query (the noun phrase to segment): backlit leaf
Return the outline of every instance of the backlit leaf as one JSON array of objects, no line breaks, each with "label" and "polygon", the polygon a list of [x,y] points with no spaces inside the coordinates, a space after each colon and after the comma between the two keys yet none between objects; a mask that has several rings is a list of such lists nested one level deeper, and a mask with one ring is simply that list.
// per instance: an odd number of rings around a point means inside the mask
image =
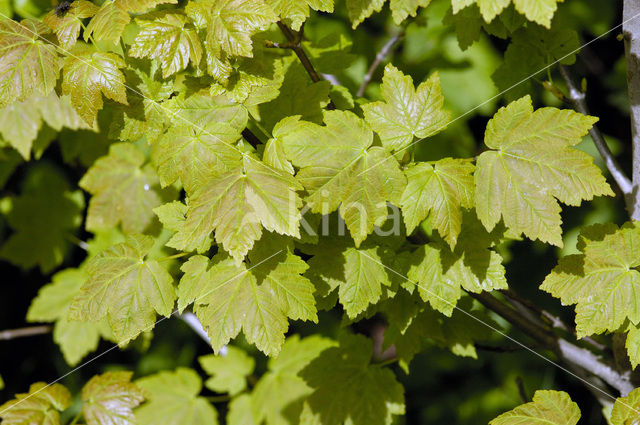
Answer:
[{"label": "backlit leaf", "polygon": [[266,2],[276,14],[290,22],[293,29],[297,31],[310,15],[310,9],[326,12],[333,12],[334,4],[334,0],[267,0]]},{"label": "backlit leaf", "polygon": [[211,390],[220,393],[228,393],[233,396],[243,391],[247,386],[247,377],[253,372],[255,364],[254,358],[249,356],[245,351],[234,346],[227,346],[226,351],[222,352],[217,355],[212,354],[203,356],[198,359],[201,366],[211,377],[205,382],[205,386]]},{"label": "backlit leaf", "polygon": [[636,388],[625,397],[620,397],[615,401],[611,415],[611,421],[612,425],[633,425],[640,420],[640,389]]},{"label": "backlit leaf", "polygon": [[155,242],[148,236],[129,236],[125,242],[114,245],[91,259],[85,268],[90,278],[82,285],[81,292],[73,301],[70,314],[70,319],[96,321],[106,316],[116,339],[120,342],[130,340],[142,332],[150,330],[155,325],[156,313],[165,316],[170,316],[176,298],[171,275],[155,260],[144,260]]},{"label": "backlit leaf", "polygon": [[85,384],[82,390],[82,411],[87,425],[136,425],[133,408],[139,405],[144,399],[141,389],[130,381],[133,372],[119,371],[117,372],[107,372],[101,375],[96,375]]},{"label": "backlit leaf", "polygon": [[506,226],[516,234],[524,233],[528,237],[562,247],[560,209],[557,200],[569,205],[580,205],[582,200],[590,200],[599,195],[614,195],[598,167],[594,165],[592,157],[574,148],[597,119],[569,110],[561,110],[549,107],[533,111],[531,97],[527,96],[500,109],[488,123],[485,135],[485,143],[491,150],[482,153],[477,160],[475,176],[476,189],[475,198],[478,216],[488,230],[492,230],[502,217]]},{"label": "backlit leaf", "polygon": [[533,401],[519,406],[514,409],[499,416],[491,421],[489,425],[519,425],[523,424],[538,425],[573,425],[577,424],[580,417],[580,411],[576,403],[572,402],[568,394],[560,391],[542,390],[537,390],[533,397]]},{"label": "backlit leaf", "polygon": [[79,35],[83,19],[94,16],[99,8],[91,2],[84,0],[79,0],[71,3],[70,7],[62,17],[57,14],[55,9],[51,11],[43,18],[43,22],[56,34],[60,46],[64,49],[69,50],[75,45]]},{"label": "backlit leaf", "polygon": [[354,29],[367,18],[375,12],[379,12],[382,8],[386,0],[346,0],[346,2],[349,18],[352,24],[352,28]]},{"label": "backlit leaf", "polygon": [[59,413],[71,405],[72,400],[71,395],[67,389],[63,385],[56,383],[50,386],[42,382],[38,382],[31,385],[28,393],[16,394],[16,398],[7,402],[0,406],[2,423],[8,425],[61,425]]},{"label": "backlit leaf", "polygon": [[124,31],[126,26],[130,21],[129,13],[118,4],[121,2],[117,1],[105,1],[97,12],[92,18],[83,34],[84,40],[88,41],[92,38],[96,41],[110,41],[114,43],[118,42]]}]

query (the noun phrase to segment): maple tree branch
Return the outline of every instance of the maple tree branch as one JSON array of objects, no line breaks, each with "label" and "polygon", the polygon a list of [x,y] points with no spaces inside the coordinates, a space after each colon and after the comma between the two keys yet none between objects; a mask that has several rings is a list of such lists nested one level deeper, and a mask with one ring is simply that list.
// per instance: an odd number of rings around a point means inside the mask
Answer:
[{"label": "maple tree branch", "polygon": [[185,313],[175,315],[183,321],[201,338],[208,344],[211,344],[209,336],[197,317],[193,313],[187,312],[183,312]]},{"label": "maple tree branch", "polygon": [[0,340],[10,340],[25,337],[39,335],[49,333],[53,328],[49,325],[40,325],[38,326],[26,327],[22,328],[0,331]]},{"label": "maple tree branch", "polygon": [[538,342],[543,346],[552,351],[565,363],[569,365],[571,369],[577,367],[598,378],[617,390],[622,396],[626,396],[635,387],[631,382],[629,373],[621,373],[607,363],[600,357],[585,348],[580,347],[552,333],[541,327],[502,302],[489,293],[483,292],[479,294],[468,293],[487,308],[495,312],[517,328]]},{"label": "maple tree branch", "polygon": [[529,400],[526,391],[524,387],[524,383],[521,377],[519,375],[515,380],[519,393],[522,403],[527,403]]},{"label": "maple tree branch", "polygon": [[631,218],[636,220],[640,220],[640,111],[640,3],[636,0],[624,0],[623,9],[623,30],[627,71],[628,93],[630,104],[631,127],[632,137],[632,178],[633,188],[632,193],[628,197],[632,203]]},{"label": "maple tree branch", "polygon": [[[626,199],[632,191],[632,186],[631,182],[625,174],[610,150],[602,134],[596,125],[595,125],[588,131],[598,151],[605,162],[605,165]],[[559,65],[559,69],[563,79],[569,91],[569,99],[577,111],[585,115],[589,115],[589,110],[587,105],[585,93],[578,89],[571,76],[568,69],[563,65]]]},{"label": "maple tree branch", "polygon": [[286,25],[282,21],[278,21],[277,24],[283,34],[288,41],[288,44],[279,44],[273,43],[275,47],[287,48],[293,50],[309,75],[313,82],[318,82],[323,80],[316,71],[303,49],[301,44],[303,31],[303,26],[299,32],[295,32]]},{"label": "maple tree branch", "polygon": [[405,33],[403,28],[399,33],[391,37],[387,42],[377,54],[375,58],[364,77],[362,82],[357,92],[356,97],[362,97],[368,85],[371,81],[375,72],[380,65],[387,57],[391,52],[397,43],[404,37]]}]

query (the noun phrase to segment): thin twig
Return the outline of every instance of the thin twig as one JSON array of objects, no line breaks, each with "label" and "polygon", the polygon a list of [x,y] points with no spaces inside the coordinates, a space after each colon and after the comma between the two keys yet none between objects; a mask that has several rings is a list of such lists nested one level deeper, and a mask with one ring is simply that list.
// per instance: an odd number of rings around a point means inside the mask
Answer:
[{"label": "thin twig", "polygon": [[623,5],[623,29],[627,74],[628,92],[630,108],[632,144],[632,183],[634,190],[626,197],[627,205],[631,204],[631,209],[628,208],[632,219],[636,220],[640,220],[640,191],[638,190],[640,186],[640,16],[640,3],[636,0],[624,0]]},{"label": "thin twig", "polygon": [[180,318],[180,319],[184,321],[193,331],[205,341],[209,344],[211,344],[209,337],[206,331],[203,327],[198,318],[193,313],[185,312],[176,316]]},{"label": "thin twig", "polygon": [[519,394],[521,399],[523,403],[528,403],[529,399],[526,392],[522,378],[519,376],[515,379]]},{"label": "thin twig", "polygon": [[25,337],[38,335],[45,334],[50,332],[52,328],[50,325],[38,325],[40,326],[27,327],[15,329],[0,331],[0,340],[10,340]]},{"label": "thin twig", "polygon": [[[625,174],[610,150],[598,128],[594,125],[589,132],[600,154],[604,160],[607,168],[619,187],[626,199],[628,199],[628,195],[632,193],[632,186],[631,182]],[[586,101],[585,93],[577,88],[567,68],[563,65],[559,65],[560,72],[569,91],[569,98],[577,111],[585,115],[589,115],[589,110]]]},{"label": "thin twig", "polygon": [[403,38],[405,34],[404,30],[401,30],[399,33],[391,37],[388,41],[377,54],[374,60],[370,66],[357,92],[356,97],[362,97],[368,85],[371,81],[375,72],[380,65],[387,57],[391,52],[396,44]]}]

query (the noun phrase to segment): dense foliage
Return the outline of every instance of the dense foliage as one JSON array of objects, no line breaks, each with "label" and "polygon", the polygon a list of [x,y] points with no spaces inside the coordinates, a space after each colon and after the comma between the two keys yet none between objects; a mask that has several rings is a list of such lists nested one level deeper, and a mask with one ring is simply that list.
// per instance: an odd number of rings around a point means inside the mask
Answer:
[{"label": "dense foliage", "polygon": [[[87,0],[0,0],[0,231],[0,252],[6,276],[25,282],[22,294],[2,296],[9,326],[25,321],[51,324],[51,336],[31,336],[31,353],[49,337],[59,348],[66,366],[51,346],[42,352],[25,381],[18,372],[2,369],[8,390],[0,414],[3,424],[331,424],[371,425],[405,423],[577,424],[583,413],[584,423],[634,424],[640,421],[640,390],[635,389],[634,369],[640,362],[640,225],[625,217],[624,202],[632,218],[638,182],[624,176],[629,160],[620,167],[611,152],[628,153],[629,124],[610,132],[629,111],[624,74],[624,42],[632,44],[633,34],[608,31],[620,22],[622,4],[593,0]],[[603,114],[588,114],[584,92],[591,93],[591,81],[574,84],[571,73],[595,74]],[[28,328],[5,331],[2,364],[20,364],[9,347]],[[616,62],[600,60],[592,49],[612,50]],[[28,309],[12,305],[14,297],[28,301]],[[130,354],[109,359],[115,350]]]}]

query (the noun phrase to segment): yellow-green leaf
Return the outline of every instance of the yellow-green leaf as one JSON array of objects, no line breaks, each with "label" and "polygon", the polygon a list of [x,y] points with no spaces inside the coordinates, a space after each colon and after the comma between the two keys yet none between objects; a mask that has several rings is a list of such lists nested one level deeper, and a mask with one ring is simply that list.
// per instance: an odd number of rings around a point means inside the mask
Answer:
[{"label": "yellow-green leaf", "polygon": [[129,13],[124,9],[119,6],[118,1],[105,1],[97,12],[93,17],[87,26],[86,30],[83,34],[84,40],[89,41],[91,37],[96,41],[110,41],[114,43],[118,42],[127,25],[130,21]]},{"label": "yellow-green leaf", "polygon": [[390,0],[390,8],[392,12],[392,16],[395,23],[399,25],[409,16],[415,17],[417,14],[417,9],[420,7],[426,7],[430,4],[431,0]]},{"label": "yellow-green leaf", "polygon": [[179,368],[172,372],[165,371],[140,379],[134,383],[144,391],[147,402],[135,410],[136,425],[218,425],[217,410],[203,397],[199,397],[202,387],[201,378],[194,370],[185,368]]},{"label": "yellow-green leaf", "polygon": [[636,388],[625,397],[619,397],[615,402],[611,414],[611,425],[636,425],[640,419],[640,388]]},{"label": "yellow-green leaf", "polygon": [[101,375],[97,375],[92,378],[84,385],[81,396],[83,401],[82,412],[87,425],[137,425],[133,412],[133,408],[139,405],[144,399],[141,389],[129,380],[134,373],[125,371],[107,372]]},{"label": "yellow-green leaf", "polygon": [[362,106],[366,120],[379,135],[384,146],[391,151],[401,151],[410,146],[415,137],[423,139],[441,131],[448,125],[450,115],[443,108],[444,99],[441,92],[439,75],[435,73],[425,82],[421,83],[415,90],[411,76],[405,75],[392,65],[388,64],[385,69],[381,91],[385,102],[373,102]]},{"label": "yellow-green leaf", "polygon": [[86,222],[86,229],[91,230],[112,227],[121,223],[122,228],[125,233],[141,233],[149,226],[154,216],[153,209],[161,204],[161,199],[155,187],[158,183],[157,176],[148,164],[144,167],[145,159],[144,155],[140,150],[130,143],[118,143],[110,146],[109,154],[97,160],[79,182],[80,186],[93,195],[90,201]]},{"label": "yellow-green leaf", "polygon": [[233,396],[243,391],[247,386],[247,377],[254,371],[255,363],[254,358],[250,356],[242,349],[232,346],[227,346],[225,351],[217,355],[212,354],[200,357],[198,359],[201,366],[211,377],[205,382],[205,386],[211,390],[220,393],[228,393]]},{"label": "yellow-green leaf", "polygon": [[346,4],[349,18],[352,24],[352,28],[354,29],[367,18],[371,16],[375,12],[379,12],[382,8],[386,0],[346,0]]},{"label": "yellow-green leaf", "polygon": [[33,424],[38,425],[60,425],[60,412],[64,410],[71,405],[71,395],[67,389],[63,385],[56,383],[52,385],[48,385],[43,382],[38,382],[31,385],[28,393],[16,394],[16,398],[7,402],[0,406],[2,423],[8,425],[29,425]]},{"label": "yellow-green leaf", "polygon": [[203,53],[201,43],[195,28],[186,24],[190,21],[185,15],[175,12],[163,11],[146,15],[136,20],[141,29],[137,35],[129,51],[130,56],[141,58],[158,59],[162,68],[162,76],[166,78],[186,68],[190,60],[196,67],[200,62]]},{"label": "yellow-green leaf", "polygon": [[74,50],[74,56],[68,56],[64,63],[63,70],[62,93],[70,95],[72,104],[78,113],[88,125],[92,126],[96,119],[98,111],[103,107],[102,95],[108,98],[123,104],[128,104],[126,95],[125,78],[120,69],[125,67],[125,61],[117,54],[99,52],[87,47]]},{"label": "yellow-green leaf", "polygon": [[462,224],[462,208],[473,208],[474,194],[473,165],[469,160],[445,158],[436,162],[434,167],[426,163],[419,163],[409,168],[405,172],[408,182],[407,186],[402,196],[401,206],[408,235],[425,219],[429,216],[431,224],[449,244],[454,249]]},{"label": "yellow-green leaf", "polygon": [[573,425],[577,424],[580,417],[580,411],[576,403],[572,402],[568,394],[560,391],[544,390],[537,390],[533,397],[533,401],[519,406],[514,409],[499,416],[491,421],[489,425]]},{"label": "yellow-green leaf", "polygon": [[574,148],[598,119],[569,110],[561,110],[549,107],[539,109],[534,112],[530,96],[526,96],[500,109],[488,123],[485,135],[485,143],[491,150],[482,153],[477,160],[475,176],[476,190],[475,197],[478,216],[487,229],[492,230],[502,217],[506,226],[516,234],[524,233],[528,237],[562,247],[560,207],[556,199],[566,204],[577,206],[584,200],[590,200],[599,195],[613,195],[611,189],[591,156]]},{"label": "yellow-green leaf", "polygon": [[42,37],[51,31],[42,23],[34,20],[25,20],[21,22],[17,22],[10,19],[1,19],[0,24],[0,75],[0,107],[3,107],[17,100],[25,100],[35,91],[47,96],[54,89],[59,72],[60,64],[55,46]]},{"label": "yellow-green leaf", "polygon": [[150,236],[128,236],[125,242],[114,245],[91,259],[85,267],[89,277],[72,303],[70,314],[71,319],[96,321],[106,316],[116,339],[120,342],[130,340],[142,332],[152,329],[155,323],[156,313],[167,317],[171,314],[176,296],[171,275],[156,260],[144,260],[155,242]]},{"label": "yellow-green leaf", "polygon": [[310,15],[310,9],[325,12],[333,12],[334,6],[334,0],[266,0],[266,2],[277,15],[291,23],[290,27],[297,31]]},{"label": "yellow-green leaf", "polygon": [[327,111],[324,115],[325,126],[301,121],[296,131],[291,131],[282,138],[286,156],[299,170],[296,177],[308,191],[309,195],[306,200],[313,212],[327,214],[339,208],[341,214],[357,246],[372,232],[374,227],[382,224],[387,219],[387,202],[398,205],[407,180],[400,170],[398,162],[383,147],[373,146],[373,134],[364,121],[351,112],[343,111]]},{"label": "yellow-green leaf", "polygon": [[55,9],[51,11],[43,18],[43,22],[52,30],[54,31],[61,47],[66,50],[70,49],[75,45],[79,35],[83,19],[94,16],[99,9],[95,4],[85,0],[78,0],[71,3],[70,8],[62,15],[58,14]]},{"label": "yellow-green leaf", "polygon": [[584,228],[578,247],[583,254],[571,255],[562,258],[554,269],[546,278],[540,288],[561,299],[564,305],[576,304],[576,330],[579,337],[606,331],[617,331],[627,318],[636,326],[640,321],[640,273],[637,269],[640,265],[640,228],[630,223],[617,230],[615,226]]}]

